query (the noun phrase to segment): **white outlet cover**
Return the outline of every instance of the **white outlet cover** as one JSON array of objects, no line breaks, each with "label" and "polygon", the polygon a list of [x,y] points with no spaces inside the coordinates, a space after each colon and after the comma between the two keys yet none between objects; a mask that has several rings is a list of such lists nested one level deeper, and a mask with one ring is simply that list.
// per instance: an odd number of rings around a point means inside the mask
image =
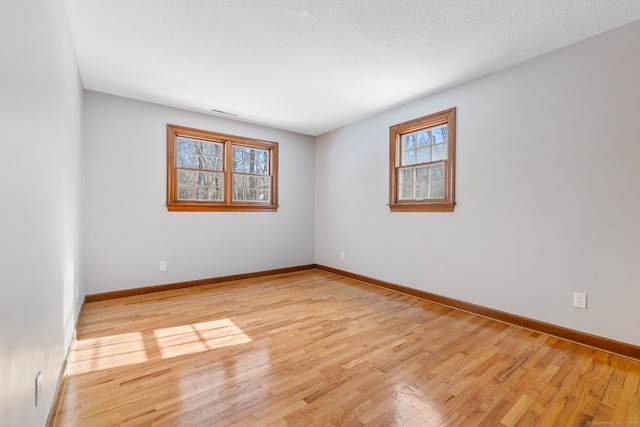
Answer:
[{"label": "white outlet cover", "polygon": [[584,293],[578,292],[574,292],[574,307],[585,309],[586,309],[586,305],[587,295]]}]

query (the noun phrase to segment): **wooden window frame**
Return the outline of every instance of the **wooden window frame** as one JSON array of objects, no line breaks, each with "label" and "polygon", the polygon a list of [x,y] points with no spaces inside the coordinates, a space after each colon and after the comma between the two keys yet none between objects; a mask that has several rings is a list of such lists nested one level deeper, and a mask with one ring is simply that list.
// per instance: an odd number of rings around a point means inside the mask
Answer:
[{"label": "wooden window frame", "polygon": [[[274,142],[213,132],[168,124],[167,129],[167,201],[166,206],[169,211],[218,211],[273,212],[278,210],[278,143]],[[178,192],[177,171],[183,168],[178,168],[176,164],[177,142],[177,137],[184,137],[198,139],[223,144],[223,161],[222,172],[224,176],[224,196],[222,201],[212,201],[178,200]],[[253,201],[249,202],[243,201],[234,201],[232,196],[233,192],[232,149],[233,145],[265,150],[269,151],[269,169],[271,180],[270,201],[266,202]]]},{"label": "wooden window frame", "polygon": [[[453,108],[394,125],[390,127],[390,151],[389,170],[390,176],[389,207],[391,212],[453,212],[455,204],[455,155],[456,125],[455,121],[456,109]],[[439,126],[447,123],[447,158],[444,162],[445,166],[444,178],[445,188],[445,197],[441,199],[417,199],[403,200],[399,199],[399,189],[400,157],[402,153],[401,140],[402,135],[433,127]]]}]

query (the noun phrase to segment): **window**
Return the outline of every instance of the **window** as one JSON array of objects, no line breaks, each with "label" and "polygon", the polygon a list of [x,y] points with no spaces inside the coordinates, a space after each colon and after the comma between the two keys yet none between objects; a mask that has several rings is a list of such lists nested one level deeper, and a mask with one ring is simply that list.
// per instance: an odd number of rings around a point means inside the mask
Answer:
[{"label": "window", "polygon": [[412,212],[450,212],[454,210],[455,170],[455,108],[444,111],[395,125],[390,127],[390,211],[395,212],[399,211]]},{"label": "window", "polygon": [[169,211],[277,211],[277,143],[171,125],[167,125],[167,206]]}]

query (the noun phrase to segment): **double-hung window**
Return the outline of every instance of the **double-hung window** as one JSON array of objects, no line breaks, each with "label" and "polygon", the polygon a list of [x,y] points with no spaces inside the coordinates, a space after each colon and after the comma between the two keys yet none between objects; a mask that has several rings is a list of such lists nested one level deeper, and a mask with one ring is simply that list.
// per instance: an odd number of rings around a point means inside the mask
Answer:
[{"label": "double-hung window", "polygon": [[167,125],[167,208],[171,211],[277,211],[277,143],[273,142],[211,132],[172,125]]},{"label": "double-hung window", "polygon": [[455,189],[455,108],[395,125],[390,127],[390,211],[405,211],[448,212],[453,211],[455,203],[454,195]]}]

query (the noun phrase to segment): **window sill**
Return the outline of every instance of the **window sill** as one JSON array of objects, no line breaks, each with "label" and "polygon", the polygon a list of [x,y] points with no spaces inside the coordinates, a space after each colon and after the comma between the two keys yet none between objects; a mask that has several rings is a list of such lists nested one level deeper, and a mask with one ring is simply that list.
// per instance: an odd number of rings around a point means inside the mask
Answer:
[{"label": "window sill", "polygon": [[226,212],[274,212],[278,210],[278,205],[262,204],[236,204],[232,205],[220,204],[198,203],[170,203],[166,205],[168,210],[168,211],[181,212]]},{"label": "window sill", "polygon": [[455,203],[447,202],[443,203],[407,203],[389,204],[390,211],[393,212],[453,212],[454,210]]}]

